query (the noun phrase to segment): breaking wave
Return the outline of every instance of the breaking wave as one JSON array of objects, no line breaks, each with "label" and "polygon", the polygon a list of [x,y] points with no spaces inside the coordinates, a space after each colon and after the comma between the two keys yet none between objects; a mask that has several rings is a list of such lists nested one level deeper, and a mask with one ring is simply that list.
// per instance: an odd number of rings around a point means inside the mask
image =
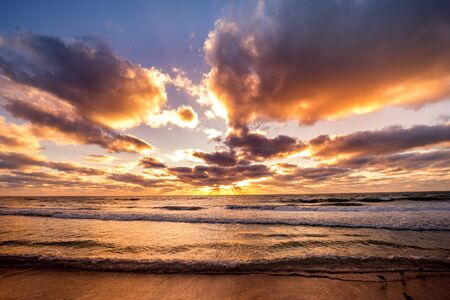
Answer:
[{"label": "breaking wave", "polygon": [[310,256],[291,258],[284,258],[244,261],[223,261],[169,260],[127,259],[85,258],[70,258],[59,256],[31,255],[0,255],[0,266],[69,268],[88,270],[124,272],[165,273],[274,273],[287,272],[291,273],[300,272],[328,272],[332,273],[349,272],[410,271],[416,270],[425,271],[450,271],[450,260],[441,258],[409,256],[394,256],[386,258],[375,257],[329,256]]}]

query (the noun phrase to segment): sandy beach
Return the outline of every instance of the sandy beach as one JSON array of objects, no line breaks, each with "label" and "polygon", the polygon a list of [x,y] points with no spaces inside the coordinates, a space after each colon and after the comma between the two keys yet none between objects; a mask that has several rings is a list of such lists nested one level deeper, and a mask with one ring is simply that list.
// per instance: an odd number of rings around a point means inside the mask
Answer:
[{"label": "sandy beach", "polygon": [[7,299],[353,299],[450,299],[450,275],[433,273],[406,273],[406,279],[398,273],[387,273],[382,275],[387,279],[386,284],[382,283],[376,274],[344,274],[296,276],[279,276],[259,274],[233,275],[213,275],[191,274],[156,275],[152,274],[118,273],[64,270],[34,269],[0,268],[0,299]]}]

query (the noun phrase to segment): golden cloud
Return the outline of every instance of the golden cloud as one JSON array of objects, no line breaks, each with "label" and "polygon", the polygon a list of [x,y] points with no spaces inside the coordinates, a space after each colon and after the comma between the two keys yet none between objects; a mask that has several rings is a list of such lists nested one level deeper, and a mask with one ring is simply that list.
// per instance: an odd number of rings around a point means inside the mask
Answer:
[{"label": "golden cloud", "polygon": [[37,151],[41,148],[38,140],[31,130],[29,126],[24,125],[20,125],[9,123],[2,117],[0,117],[0,151],[5,151],[28,152],[28,153]]},{"label": "golden cloud", "polygon": [[207,85],[211,93],[226,107],[231,125],[237,128],[256,120],[267,120],[284,121],[288,119],[298,120],[302,124],[312,124],[320,120],[341,118],[353,114],[366,113],[391,105],[418,106],[450,97],[450,20],[448,16],[450,5],[444,1],[339,1],[325,2],[279,1],[267,2],[254,11],[245,13],[245,19],[220,19],[204,44],[206,58],[212,69],[207,76]]},{"label": "golden cloud", "polygon": [[104,43],[100,39],[90,38],[74,39],[68,42],[55,37],[28,34],[4,37],[0,47],[0,70],[12,81],[47,92],[71,105],[83,119],[106,126],[116,128],[125,128],[134,126],[146,121],[149,114],[158,112],[166,101],[165,82],[166,76],[154,68],[144,68],[119,57]]},{"label": "golden cloud", "polygon": [[157,127],[166,126],[170,124],[185,128],[195,128],[198,123],[198,117],[196,113],[192,107],[183,105],[175,110],[164,110],[156,114],[150,115],[148,118],[147,124],[152,127],[156,128]]}]

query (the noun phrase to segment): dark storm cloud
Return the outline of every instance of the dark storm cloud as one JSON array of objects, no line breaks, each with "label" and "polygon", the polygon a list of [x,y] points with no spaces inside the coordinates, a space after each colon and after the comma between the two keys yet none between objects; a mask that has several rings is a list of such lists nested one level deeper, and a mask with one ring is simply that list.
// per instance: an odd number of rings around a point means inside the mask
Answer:
[{"label": "dark storm cloud", "polygon": [[294,138],[284,135],[280,135],[273,138],[266,137],[262,134],[252,133],[245,127],[237,129],[228,134],[224,143],[230,148],[239,152],[239,155],[246,159],[258,161],[286,157],[294,153],[299,152],[305,149],[306,145]]},{"label": "dark storm cloud", "polygon": [[208,87],[227,108],[232,127],[240,127],[256,119],[282,121],[292,118],[304,124],[312,124],[318,120],[341,117],[354,113],[373,111],[387,105],[419,105],[448,98],[450,93],[450,2],[438,0],[395,0],[330,1],[297,0],[256,2],[252,11],[244,10],[234,16],[218,20],[204,45],[206,58],[211,67],[207,80]]},{"label": "dark storm cloud", "polygon": [[115,55],[107,45],[97,38],[90,38],[74,39],[66,41],[56,37],[30,34],[24,34],[13,36],[3,36],[0,45],[0,71],[15,82],[27,85],[50,93],[72,105],[83,119],[112,127],[132,126],[147,120],[148,113],[159,109],[165,102],[165,95],[164,86],[155,78],[159,73],[153,69],[147,69],[131,63]]},{"label": "dark storm cloud", "polygon": [[273,175],[273,173],[267,166],[260,164],[255,164],[253,165],[239,165],[230,167],[218,166],[196,166],[192,168],[186,167],[178,167],[168,168],[169,173],[177,177],[179,181],[195,186],[209,186],[230,185],[246,179],[254,179]]},{"label": "dark storm cloud", "polygon": [[55,131],[63,135],[63,138],[69,139],[78,143],[85,144],[95,144],[103,147],[112,152],[139,152],[154,148],[144,140],[130,135],[118,133],[110,128],[84,120],[60,113],[57,114],[46,111],[36,106],[22,101],[12,100],[4,105],[5,109],[11,113],[15,117],[31,122],[32,125],[40,128],[35,133],[44,137],[49,134],[45,129]]},{"label": "dark storm cloud", "polygon": [[415,126],[408,129],[404,129],[400,127],[392,127],[378,131],[366,131],[358,132],[333,138],[326,135],[319,136],[309,141],[309,146],[312,152],[313,157],[322,158],[329,158],[338,155],[357,155],[361,156],[389,154],[400,152],[420,147],[430,146],[442,143],[450,142],[450,125],[445,125],[424,126],[426,125]]},{"label": "dark storm cloud", "polygon": [[154,158],[150,157],[142,157],[139,161],[139,165],[145,168],[150,169],[159,169],[166,168],[166,165],[158,160]]}]

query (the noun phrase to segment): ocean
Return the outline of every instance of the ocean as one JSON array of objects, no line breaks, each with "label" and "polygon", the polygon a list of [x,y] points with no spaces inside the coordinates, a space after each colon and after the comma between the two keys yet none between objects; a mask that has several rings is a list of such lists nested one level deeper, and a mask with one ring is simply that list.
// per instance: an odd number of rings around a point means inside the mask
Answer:
[{"label": "ocean", "polygon": [[450,271],[450,192],[417,192],[411,193],[383,193],[351,194],[226,196],[72,197],[0,197],[0,265],[33,267],[70,268],[93,270],[158,273],[271,273],[404,271],[413,270]]}]

